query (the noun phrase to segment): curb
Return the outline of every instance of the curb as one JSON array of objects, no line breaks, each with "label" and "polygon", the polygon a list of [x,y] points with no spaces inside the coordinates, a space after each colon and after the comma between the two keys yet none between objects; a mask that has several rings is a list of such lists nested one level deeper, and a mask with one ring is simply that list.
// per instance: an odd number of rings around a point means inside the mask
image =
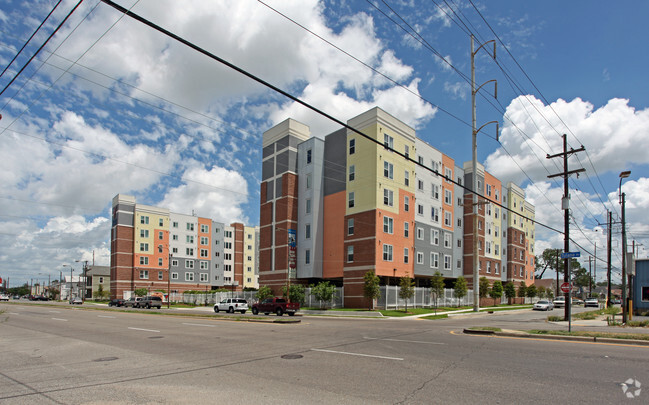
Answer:
[{"label": "curb", "polygon": [[644,346],[649,346],[649,341],[645,340],[629,339],[614,338],[579,336],[554,335],[548,334],[544,335],[540,334],[531,334],[523,332],[509,332],[473,329],[466,328],[463,330],[463,334],[485,335],[504,336],[508,337],[529,338],[536,339],[557,340],[572,341],[587,342],[602,343],[625,344]]}]

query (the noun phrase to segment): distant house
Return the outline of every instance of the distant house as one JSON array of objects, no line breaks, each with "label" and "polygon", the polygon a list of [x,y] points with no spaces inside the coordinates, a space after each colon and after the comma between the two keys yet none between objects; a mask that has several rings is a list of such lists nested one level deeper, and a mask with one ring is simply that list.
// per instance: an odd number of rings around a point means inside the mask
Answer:
[{"label": "distant house", "polygon": [[556,280],[554,279],[538,279],[534,280],[534,285],[535,285],[537,289],[541,287],[542,287],[550,291],[552,291],[553,296],[557,296],[558,295],[557,291]]},{"label": "distant house", "polygon": [[95,294],[98,290],[101,284],[103,291],[106,291],[108,296],[110,292],[110,266],[88,266],[88,270],[86,271],[87,281],[85,298],[90,299],[95,297]]}]

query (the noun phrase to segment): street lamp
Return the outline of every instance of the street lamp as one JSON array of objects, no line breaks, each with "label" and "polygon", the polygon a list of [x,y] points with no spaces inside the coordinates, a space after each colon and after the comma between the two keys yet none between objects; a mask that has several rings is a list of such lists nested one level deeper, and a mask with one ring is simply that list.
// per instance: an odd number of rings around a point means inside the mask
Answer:
[{"label": "street lamp", "polygon": [[72,291],[73,273],[73,266],[71,265],[64,264],[63,267],[70,267],[70,278],[68,295],[67,299],[70,300],[72,299]]},{"label": "street lamp", "polygon": [[629,177],[632,171],[624,171],[620,173],[619,193],[621,208],[622,237],[622,295],[623,317],[622,321],[625,325],[627,321],[627,315],[628,307],[626,291],[626,242],[625,219],[625,193],[622,192],[621,188],[623,179]]}]

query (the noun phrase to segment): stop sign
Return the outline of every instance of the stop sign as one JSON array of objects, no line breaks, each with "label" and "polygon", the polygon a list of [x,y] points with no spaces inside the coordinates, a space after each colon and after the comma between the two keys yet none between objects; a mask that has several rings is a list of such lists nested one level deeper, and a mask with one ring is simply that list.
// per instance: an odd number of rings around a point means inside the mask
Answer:
[{"label": "stop sign", "polygon": [[571,291],[571,287],[570,283],[566,282],[565,282],[563,283],[562,283],[560,288],[563,293],[568,293]]}]

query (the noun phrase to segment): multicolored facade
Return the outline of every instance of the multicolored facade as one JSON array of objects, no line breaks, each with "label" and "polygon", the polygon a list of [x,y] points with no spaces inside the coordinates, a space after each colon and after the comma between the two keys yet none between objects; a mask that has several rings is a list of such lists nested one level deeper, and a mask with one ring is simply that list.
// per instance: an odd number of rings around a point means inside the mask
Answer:
[{"label": "multicolored facade", "polygon": [[[120,194],[113,198],[113,220],[111,232],[111,297],[130,297],[137,288],[145,288],[149,291],[168,291],[179,293],[189,290],[210,290],[223,287],[239,290],[245,287],[257,288],[258,284],[256,252],[257,244],[256,229],[237,223],[227,226],[207,218],[169,212],[168,209],[137,204],[134,197]],[[241,230],[241,239],[235,240],[235,230]],[[252,252],[249,259],[243,256],[244,251]],[[235,252],[240,252],[240,260],[236,263]],[[251,236],[244,242],[244,230]]]},{"label": "multicolored facade", "polygon": [[[379,108],[373,108],[347,122],[371,140],[345,127],[325,136],[312,136],[308,126],[291,118],[264,132],[260,214],[260,284],[269,286],[279,293],[282,287],[290,283],[309,284],[324,279],[343,286],[345,307],[367,306],[362,291],[364,274],[371,270],[381,277],[383,283],[396,283],[396,277],[412,276],[418,285],[425,286],[438,270],[449,282],[463,274],[473,284],[473,213],[472,196],[463,187],[469,186],[473,168],[470,163],[459,167],[453,159],[416,137],[415,130]],[[506,211],[509,189],[478,165],[478,186],[481,197],[477,216],[480,274],[491,280],[527,279],[517,273],[522,263],[524,274],[533,276],[533,262],[525,255],[533,254],[533,243],[528,242],[534,231],[534,222],[520,223],[520,229],[508,222]],[[520,263],[509,265],[510,246],[527,250]],[[533,215],[533,206],[523,197],[524,211]],[[524,237],[521,245],[518,233],[519,229]],[[510,231],[513,239],[508,243]]]}]

